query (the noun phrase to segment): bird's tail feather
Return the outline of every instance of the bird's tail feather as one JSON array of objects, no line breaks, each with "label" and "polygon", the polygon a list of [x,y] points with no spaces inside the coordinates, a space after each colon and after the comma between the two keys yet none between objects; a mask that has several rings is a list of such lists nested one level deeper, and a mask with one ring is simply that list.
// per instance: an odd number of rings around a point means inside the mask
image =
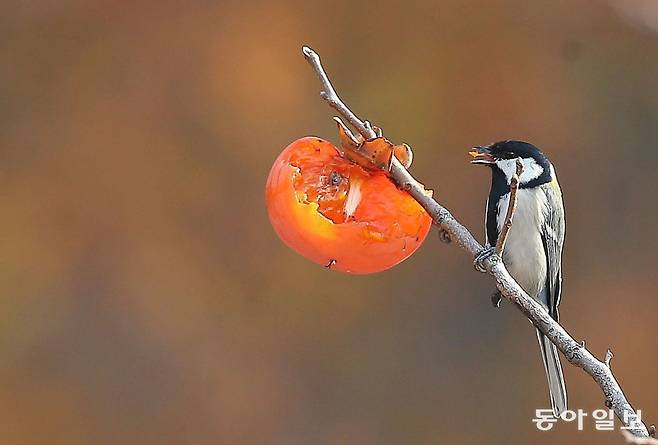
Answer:
[{"label": "bird's tail feather", "polygon": [[567,397],[564,379],[558,351],[555,345],[550,342],[551,341],[537,330],[537,335],[548,382],[549,389],[552,408],[555,416],[557,417],[563,412],[567,410]]}]

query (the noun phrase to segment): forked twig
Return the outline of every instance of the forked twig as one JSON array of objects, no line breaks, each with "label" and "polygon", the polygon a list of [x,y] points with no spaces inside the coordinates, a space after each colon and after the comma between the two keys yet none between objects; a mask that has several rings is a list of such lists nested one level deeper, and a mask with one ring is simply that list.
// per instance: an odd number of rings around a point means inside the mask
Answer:
[{"label": "forked twig", "polygon": [[[594,379],[601,389],[619,419],[636,437],[649,437],[648,431],[644,423],[632,424],[629,419],[637,418],[634,410],[628,401],[609,367],[595,357],[582,345],[578,342],[557,322],[550,316],[543,306],[526,294],[511,276],[498,255],[494,254],[483,259],[482,266],[495,280],[498,288],[503,296],[517,307],[533,324],[541,332],[549,338],[572,364],[582,369]],[[433,219],[434,224],[447,233],[457,244],[474,258],[483,251],[483,247],[464,226],[455,219],[449,211],[436,201],[393,155],[389,174],[390,178],[419,202]],[[373,139],[377,134],[369,123],[360,120],[340,99],[333,88],[320,62],[319,56],[311,49],[305,46],[302,51],[306,59],[316,72],[322,84],[321,97],[350,123],[366,139]]]},{"label": "forked twig", "polygon": [[519,185],[519,179],[523,171],[523,165],[521,159],[516,159],[516,171],[510,181],[510,192],[507,211],[504,222],[501,228],[501,231],[496,243],[495,250],[498,255],[502,256],[509,233],[513,223],[513,218],[517,205],[517,193]]},{"label": "forked twig", "polygon": [[376,131],[365,121],[361,121],[341,100],[334,89],[322,65],[318,54],[306,45],[302,49],[303,55],[313,68],[318,76],[322,84],[322,89],[320,93],[321,97],[328,102],[330,106],[336,110],[340,114],[367,140],[377,137]]},{"label": "forked twig", "polygon": [[604,360],[604,362],[609,369],[611,365],[611,361],[614,356],[611,350],[609,348],[606,352]]}]

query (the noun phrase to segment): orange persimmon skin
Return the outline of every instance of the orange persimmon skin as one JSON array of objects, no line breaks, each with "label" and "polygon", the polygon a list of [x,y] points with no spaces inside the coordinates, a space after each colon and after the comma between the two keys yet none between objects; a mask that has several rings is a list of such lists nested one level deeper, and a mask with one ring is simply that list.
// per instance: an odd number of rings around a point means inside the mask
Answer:
[{"label": "orange persimmon skin", "polygon": [[297,140],[284,149],[272,166],[266,185],[266,200],[270,220],[279,237],[291,248],[312,261],[329,268],[355,274],[367,274],[385,270],[399,263],[414,253],[426,238],[431,225],[431,218],[411,196],[397,188],[382,171],[369,172],[340,156],[339,151],[329,142],[313,137],[306,137]]}]

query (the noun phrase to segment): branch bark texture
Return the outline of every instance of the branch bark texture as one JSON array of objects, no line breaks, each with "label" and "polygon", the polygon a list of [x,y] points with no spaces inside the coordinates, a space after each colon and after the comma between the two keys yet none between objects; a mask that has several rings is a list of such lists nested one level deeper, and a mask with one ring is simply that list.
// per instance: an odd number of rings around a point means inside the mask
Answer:
[{"label": "branch bark texture", "polygon": [[[606,404],[613,409],[616,415],[635,437],[649,437],[647,427],[641,422],[633,423],[636,413],[628,401],[613,374],[609,364],[598,359],[584,347],[584,343],[579,343],[557,322],[548,313],[542,306],[528,295],[509,274],[498,252],[482,259],[481,266],[495,280],[496,285],[503,297],[515,305],[531,322],[538,329],[553,342],[570,363],[586,372],[600,387],[605,397]],[[418,201],[432,218],[435,225],[448,234],[451,240],[455,242],[474,259],[485,249],[464,226],[444,207],[427,192],[422,184],[416,180],[394,155],[389,172],[391,179]],[[321,97],[353,126],[366,140],[376,138],[378,134],[369,123],[358,118],[339,98],[321,64],[319,56],[311,48],[304,46],[302,52],[319,77],[322,86]]]}]

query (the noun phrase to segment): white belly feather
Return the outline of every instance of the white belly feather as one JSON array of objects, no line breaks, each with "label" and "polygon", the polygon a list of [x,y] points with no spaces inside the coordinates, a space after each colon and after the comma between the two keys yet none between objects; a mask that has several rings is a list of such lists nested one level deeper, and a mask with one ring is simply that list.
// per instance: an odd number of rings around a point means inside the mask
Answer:
[{"label": "white belly feather", "polygon": [[[547,268],[545,255],[540,230],[544,222],[547,203],[545,193],[537,187],[530,189],[519,189],[517,193],[517,206],[503,254],[503,260],[509,272],[529,295],[536,298],[544,286],[546,278]],[[500,200],[497,224],[499,233],[505,218],[509,201],[509,192]]]}]

